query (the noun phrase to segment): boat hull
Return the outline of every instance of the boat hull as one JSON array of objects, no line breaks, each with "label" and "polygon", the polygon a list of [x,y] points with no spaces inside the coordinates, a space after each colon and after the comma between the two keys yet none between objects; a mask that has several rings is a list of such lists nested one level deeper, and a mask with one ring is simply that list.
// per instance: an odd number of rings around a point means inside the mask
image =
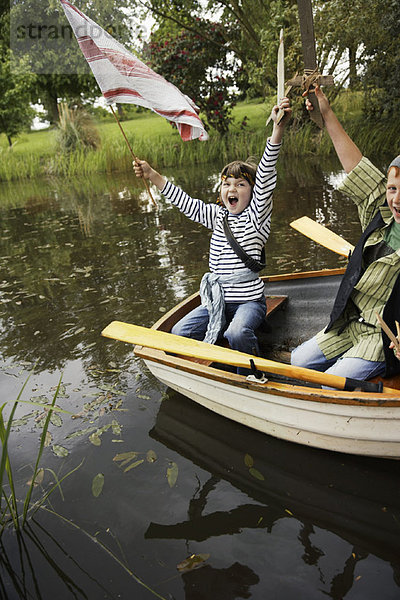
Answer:
[{"label": "boat hull", "polygon": [[288,390],[280,389],[273,385],[259,384],[259,389],[243,388],[233,384],[217,380],[179,369],[176,364],[172,366],[158,363],[151,360],[144,360],[154,376],[166,385],[215,413],[264,433],[284,440],[327,450],[377,457],[396,458],[400,457],[400,406],[365,406],[361,405],[324,402],[313,399],[301,399],[297,397],[287,397]]},{"label": "boat hull", "polygon": [[[400,390],[392,390],[392,394],[386,393],[321,389],[302,382],[273,377],[264,384],[224,370],[206,361],[171,355],[159,350],[135,346],[135,354],[143,358],[153,375],[168,386],[217,414],[269,435],[292,442],[327,450],[375,457],[400,458]],[[288,351],[318,331],[327,321],[335,291],[338,288],[344,269],[265,277],[268,306],[268,296],[287,295],[285,308],[273,313],[262,345],[270,350],[276,347]],[[198,294],[194,294],[164,316],[152,327],[161,331],[170,331],[172,326],[189,311],[200,303]],[[384,383],[385,387],[392,387],[400,384],[399,380]]]}]

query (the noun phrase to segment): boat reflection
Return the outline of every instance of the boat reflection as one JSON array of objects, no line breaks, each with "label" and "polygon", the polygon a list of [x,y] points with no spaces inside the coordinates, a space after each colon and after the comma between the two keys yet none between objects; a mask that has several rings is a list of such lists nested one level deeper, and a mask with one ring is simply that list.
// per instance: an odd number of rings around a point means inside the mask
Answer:
[{"label": "boat reflection", "polygon": [[[170,389],[169,396],[161,405],[151,436],[210,473],[210,477],[191,500],[188,507],[188,520],[172,524],[150,523],[146,533],[146,538],[196,540],[202,541],[215,536],[238,533],[245,528],[263,528],[270,532],[281,519],[295,517],[300,525],[299,539],[304,549],[302,558],[305,563],[319,568],[319,559],[325,555],[325,549],[315,546],[315,528],[319,528],[338,536],[350,544],[348,555],[343,557],[342,567],[332,580],[327,595],[333,598],[343,598],[354,582],[354,571],[358,562],[371,554],[392,565],[394,582],[400,587],[400,461],[368,458],[324,451],[282,441],[257,432],[214,414]],[[227,481],[247,495],[250,501],[228,511],[217,511],[205,514],[208,496],[221,479]]]}]

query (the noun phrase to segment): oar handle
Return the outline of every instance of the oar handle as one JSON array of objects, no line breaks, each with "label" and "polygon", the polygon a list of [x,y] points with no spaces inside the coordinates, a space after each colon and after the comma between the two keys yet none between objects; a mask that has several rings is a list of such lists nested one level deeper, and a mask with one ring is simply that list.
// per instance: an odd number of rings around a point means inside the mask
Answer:
[{"label": "oar handle", "polygon": [[359,389],[365,392],[370,392],[374,393],[376,392],[381,393],[383,390],[383,381],[377,382],[361,381],[357,379],[347,378],[345,380],[345,385],[343,389],[346,391],[353,391]]}]

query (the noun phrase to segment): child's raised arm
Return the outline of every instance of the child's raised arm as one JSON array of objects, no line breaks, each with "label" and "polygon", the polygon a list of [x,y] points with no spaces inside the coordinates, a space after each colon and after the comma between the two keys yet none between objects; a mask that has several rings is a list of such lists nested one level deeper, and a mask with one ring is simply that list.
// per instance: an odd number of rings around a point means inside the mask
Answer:
[{"label": "child's raised arm", "polygon": [[142,178],[150,180],[160,191],[165,187],[166,180],[163,176],[152,168],[146,161],[136,158],[133,164],[135,174],[138,178]]},{"label": "child's raised arm", "polygon": [[[288,97],[283,97],[279,104],[274,106],[271,112],[271,118],[274,124],[273,129],[272,135],[269,141],[273,144],[279,144],[282,139],[284,130],[287,124],[291,117],[292,111]],[[278,115],[280,110],[284,110],[284,114],[278,125],[277,121]]]},{"label": "child's raised arm", "polygon": [[[332,109],[327,98],[318,85],[316,86],[315,93],[318,100],[321,113],[325,126],[335,148],[336,152],[344,170],[348,173],[353,170],[360,161],[362,157],[362,153],[346,132],[340,123]],[[306,109],[313,110],[311,102],[306,98]]]}]

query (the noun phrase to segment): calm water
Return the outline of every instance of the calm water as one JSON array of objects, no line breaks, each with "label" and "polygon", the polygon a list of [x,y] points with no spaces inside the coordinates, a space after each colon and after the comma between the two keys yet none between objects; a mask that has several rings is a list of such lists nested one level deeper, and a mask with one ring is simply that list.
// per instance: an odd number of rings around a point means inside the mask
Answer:
[{"label": "calm water", "polygon": [[[332,454],[274,440],[211,414],[157,382],[127,345],[102,338],[99,331],[114,318],[148,326],[183,298],[196,290],[207,263],[209,232],[188,220],[159,198],[157,211],[133,176],[65,181],[50,181],[0,187],[1,212],[0,271],[1,310],[0,375],[3,402],[13,402],[30,373],[17,413],[9,448],[19,500],[23,500],[32,471],[45,411],[40,405],[50,401],[62,376],[57,406],[61,409],[52,419],[42,461],[45,476],[33,499],[42,497],[52,484],[74,470],[46,502],[46,510],[40,509],[21,540],[9,529],[2,536],[0,554],[0,593],[5,599],[134,598],[140,600],[155,597],[180,600],[288,599],[394,599],[400,596],[400,468],[397,463]],[[354,243],[360,229],[353,205],[332,190],[340,177],[336,163],[320,168],[305,162],[280,166],[266,273],[285,272],[343,265],[341,258],[315,245],[289,227],[289,222],[305,214],[316,218]],[[213,200],[218,166],[168,174],[193,195]],[[178,569],[178,565],[193,554],[199,559],[199,568]],[[243,459],[249,453],[261,478],[252,475]],[[93,484],[104,476],[104,486],[97,497],[93,492]]]}]

